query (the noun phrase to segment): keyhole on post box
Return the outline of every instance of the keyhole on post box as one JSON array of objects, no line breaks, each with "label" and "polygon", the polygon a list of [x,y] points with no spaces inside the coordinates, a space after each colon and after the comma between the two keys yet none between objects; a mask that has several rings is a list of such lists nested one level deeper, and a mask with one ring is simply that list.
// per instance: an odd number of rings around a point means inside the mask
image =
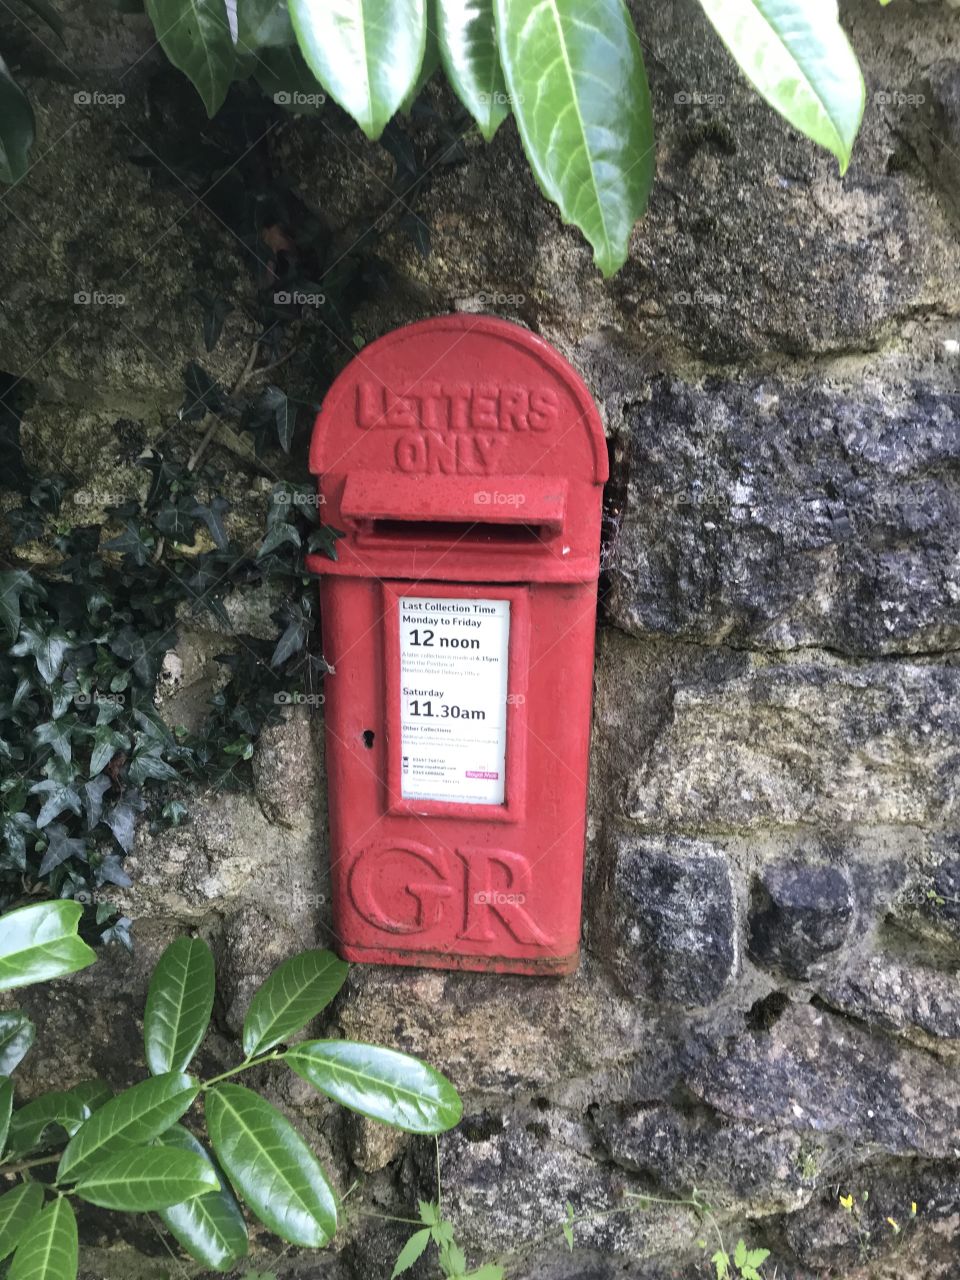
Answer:
[{"label": "keyhole on post box", "polygon": [[375,734],[373,730],[368,729],[363,731],[362,735],[365,747],[369,749],[373,748],[375,738]]}]

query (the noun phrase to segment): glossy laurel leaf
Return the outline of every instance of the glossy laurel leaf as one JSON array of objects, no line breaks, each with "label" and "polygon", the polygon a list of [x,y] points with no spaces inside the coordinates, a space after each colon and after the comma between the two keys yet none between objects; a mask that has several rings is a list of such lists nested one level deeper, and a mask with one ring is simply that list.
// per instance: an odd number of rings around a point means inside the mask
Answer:
[{"label": "glossy laurel leaf", "polygon": [[322,1247],[333,1237],[337,1225],[335,1196],[322,1167],[286,1118],[258,1095],[239,1085],[220,1085],[206,1095],[206,1115],[208,1131],[216,1155],[237,1191],[265,1226],[288,1242],[305,1247]]},{"label": "glossy laurel leaf", "polygon": [[11,1081],[5,1077],[0,1079],[0,1155],[2,1155],[6,1143],[8,1130],[12,1111],[13,1097],[13,1089]]},{"label": "glossy laurel leaf", "polygon": [[91,1114],[81,1099],[67,1091],[51,1091],[36,1097],[12,1114],[7,1141],[8,1154],[15,1157],[23,1156],[45,1145],[49,1145],[52,1138],[58,1134],[63,1141],[63,1134],[70,1136],[74,1135]]},{"label": "glossy laurel leaf", "polygon": [[701,0],[703,9],[743,71],[758,92],[798,130],[833,153],[838,160],[841,173],[846,171],[864,110],[865,88],[858,61],[838,21],[837,0]]},{"label": "glossy laurel leaf", "polygon": [[593,247],[595,262],[606,276],[616,271],[626,259],[631,230],[645,208],[654,174],[654,143],[650,97],[639,43],[623,0],[597,0],[585,6],[580,0],[494,0],[500,58],[513,110],[528,159],[544,194],[558,206],[565,221],[578,227]]},{"label": "glossy laurel leaf", "polygon": [[165,949],[156,966],[149,987],[144,1018],[144,1036],[146,1060],[151,1073],[157,1076],[173,1071],[184,1071],[193,1057],[207,1029],[215,995],[215,974],[213,957],[207,944],[199,938],[179,937]]},{"label": "glossy laurel leaf", "polygon": [[35,1037],[35,1028],[29,1018],[19,1010],[14,1010],[0,1014],[0,1075],[9,1075],[18,1066],[33,1044]]},{"label": "glossy laurel leaf", "polygon": [[118,1150],[144,1146],[167,1130],[185,1113],[199,1092],[199,1086],[192,1077],[175,1072],[142,1082],[120,1094],[95,1111],[76,1133],[63,1152],[58,1171],[58,1181],[62,1183],[82,1176],[105,1156]]},{"label": "glossy laurel leaf", "polygon": [[219,1182],[215,1172],[208,1161],[192,1152],[161,1147],[150,1147],[115,1153],[100,1160],[75,1184],[74,1191],[80,1198],[104,1208],[132,1212],[143,1212],[161,1209],[219,1189]]},{"label": "glossy laurel leaf", "polygon": [[236,53],[225,0],[146,0],[146,10],[152,22],[159,42],[170,61],[191,80],[204,102],[208,115],[212,117],[223,103],[232,80],[236,62]]},{"label": "glossy laurel leaf", "polygon": [[492,0],[437,0],[437,33],[441,59],[446,76],[460,100],[475,120],[483,137],[489,142],[509,113],[508,97],[497,45]]},{"label": "glossy laurel leaf", "polygon": [[76,1220],[72,1207],[64,1197],[58,1197],[34,1218],[16,1250],[6,1280],[73,1280],[77,1273],[78,1259],[78,1236]]},{"label": "glossy laurel leaf", "polygon": [[290,0],[290,14],[297,40],[310,69],[338,104],[354,119],[368,137],[375,140],[414,88],[423,62],[426,40],[426,0]]},{"label": "glossy laurel leaf", "polygon": [[0,991],[33,984],[75,972],[93,963],[96,958],[96,953],[77,936],[77,927],[83,907],[72,900],[36,904],[4,914],[0,931]]},{"label": "glossy laurel leaf", "polygon": [[17,1246],[40,1210],[43,1202],[42,1186],[34,1181],[21,1184],[0,1197],[0,1259],[6,1258]]},{"label": "glossy laurel leaf", "polygon": [[243,1048],[248,1057],[264,1052],[300,1030],[332,1000],[346,979],[348,966],[327,950],[307,950],[281,963],[254,995],[243,1024]]},{"label": "glossy laurel leaf", "polygon": [[178,1124],[160,1136],[159,1142],[164,1146],[190,1152],[206,1161],[218,1178],[218,1190],[161,1209],[159,1217],[187,1252],[205,1267],[219,1271],[229,1270],[248,1251],[248,1235],[243,1215],[225,1177],[213,1162],[201,1143],[188,1131]]},{"label": "glossy laurel leaf", "polygon": [[336,1040],[305,1041],[283,1055],[287,1065],[316,1088],[350,1109],[411,1133],[432,1134],[445,1131],[457,1124],[462,1117],[462,1102],[454,1086],[436,1070],[414,1057],[392,1050],[362,1043]]}]

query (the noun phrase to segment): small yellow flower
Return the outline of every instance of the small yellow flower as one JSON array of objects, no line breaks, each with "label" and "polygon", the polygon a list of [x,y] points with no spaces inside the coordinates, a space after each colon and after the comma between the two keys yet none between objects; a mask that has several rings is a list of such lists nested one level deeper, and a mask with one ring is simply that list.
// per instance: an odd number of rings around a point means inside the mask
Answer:
[{"label": "small yellow flower", "polygon": [[915,1201],[911,1203],[911,1215],[916,1217],[917,1211],[917,1204]]},{"label": "small yellow flower", "polygon": [[891,1217],[887,1217],[886,1221],[890,1224],[895,1234],[899,1234],[901,1229],[898,1223]]},{"label": "small yellow flower", "polygon": [[839,1196],[839,1203],[848,1211],[852,1211],[853,1199],[852,1193],[845,1196]]}]

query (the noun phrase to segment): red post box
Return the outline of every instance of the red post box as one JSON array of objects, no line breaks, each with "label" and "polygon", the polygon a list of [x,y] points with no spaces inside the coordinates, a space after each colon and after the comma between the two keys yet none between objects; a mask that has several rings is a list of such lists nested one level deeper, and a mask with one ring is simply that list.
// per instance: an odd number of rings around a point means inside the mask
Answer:
[{"label": "red post box", "polygon": [[356,961],[537,974],[570,973],[578,961],[602,488],[607,476],[607,454],[600,416],[582,379],[552,347],[522,328],[491,317],[460,315],[411,324],[365,347],[336,380],[315,423],[309,466],[317,474],[324,522],[344,532],[337,561],[311,556],[310,569],[319,575],[324,653],[334,669],[324,689],[335,933],[342,957]]}]

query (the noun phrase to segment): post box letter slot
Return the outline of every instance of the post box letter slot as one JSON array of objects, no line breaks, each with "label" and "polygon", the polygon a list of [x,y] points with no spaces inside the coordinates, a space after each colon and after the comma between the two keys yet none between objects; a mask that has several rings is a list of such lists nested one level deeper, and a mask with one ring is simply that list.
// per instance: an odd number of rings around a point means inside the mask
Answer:
[{"label": "post box letter slot", "polygon": [[365,541],[384,543],[410,542],[469,548],[519,546],[531,550],[562,532],[566,505],[567,487],[565,479],[500,475],[495,482],[489,478],[429,477],[427,481],[367,472],[347,476],[339,508]]}]

